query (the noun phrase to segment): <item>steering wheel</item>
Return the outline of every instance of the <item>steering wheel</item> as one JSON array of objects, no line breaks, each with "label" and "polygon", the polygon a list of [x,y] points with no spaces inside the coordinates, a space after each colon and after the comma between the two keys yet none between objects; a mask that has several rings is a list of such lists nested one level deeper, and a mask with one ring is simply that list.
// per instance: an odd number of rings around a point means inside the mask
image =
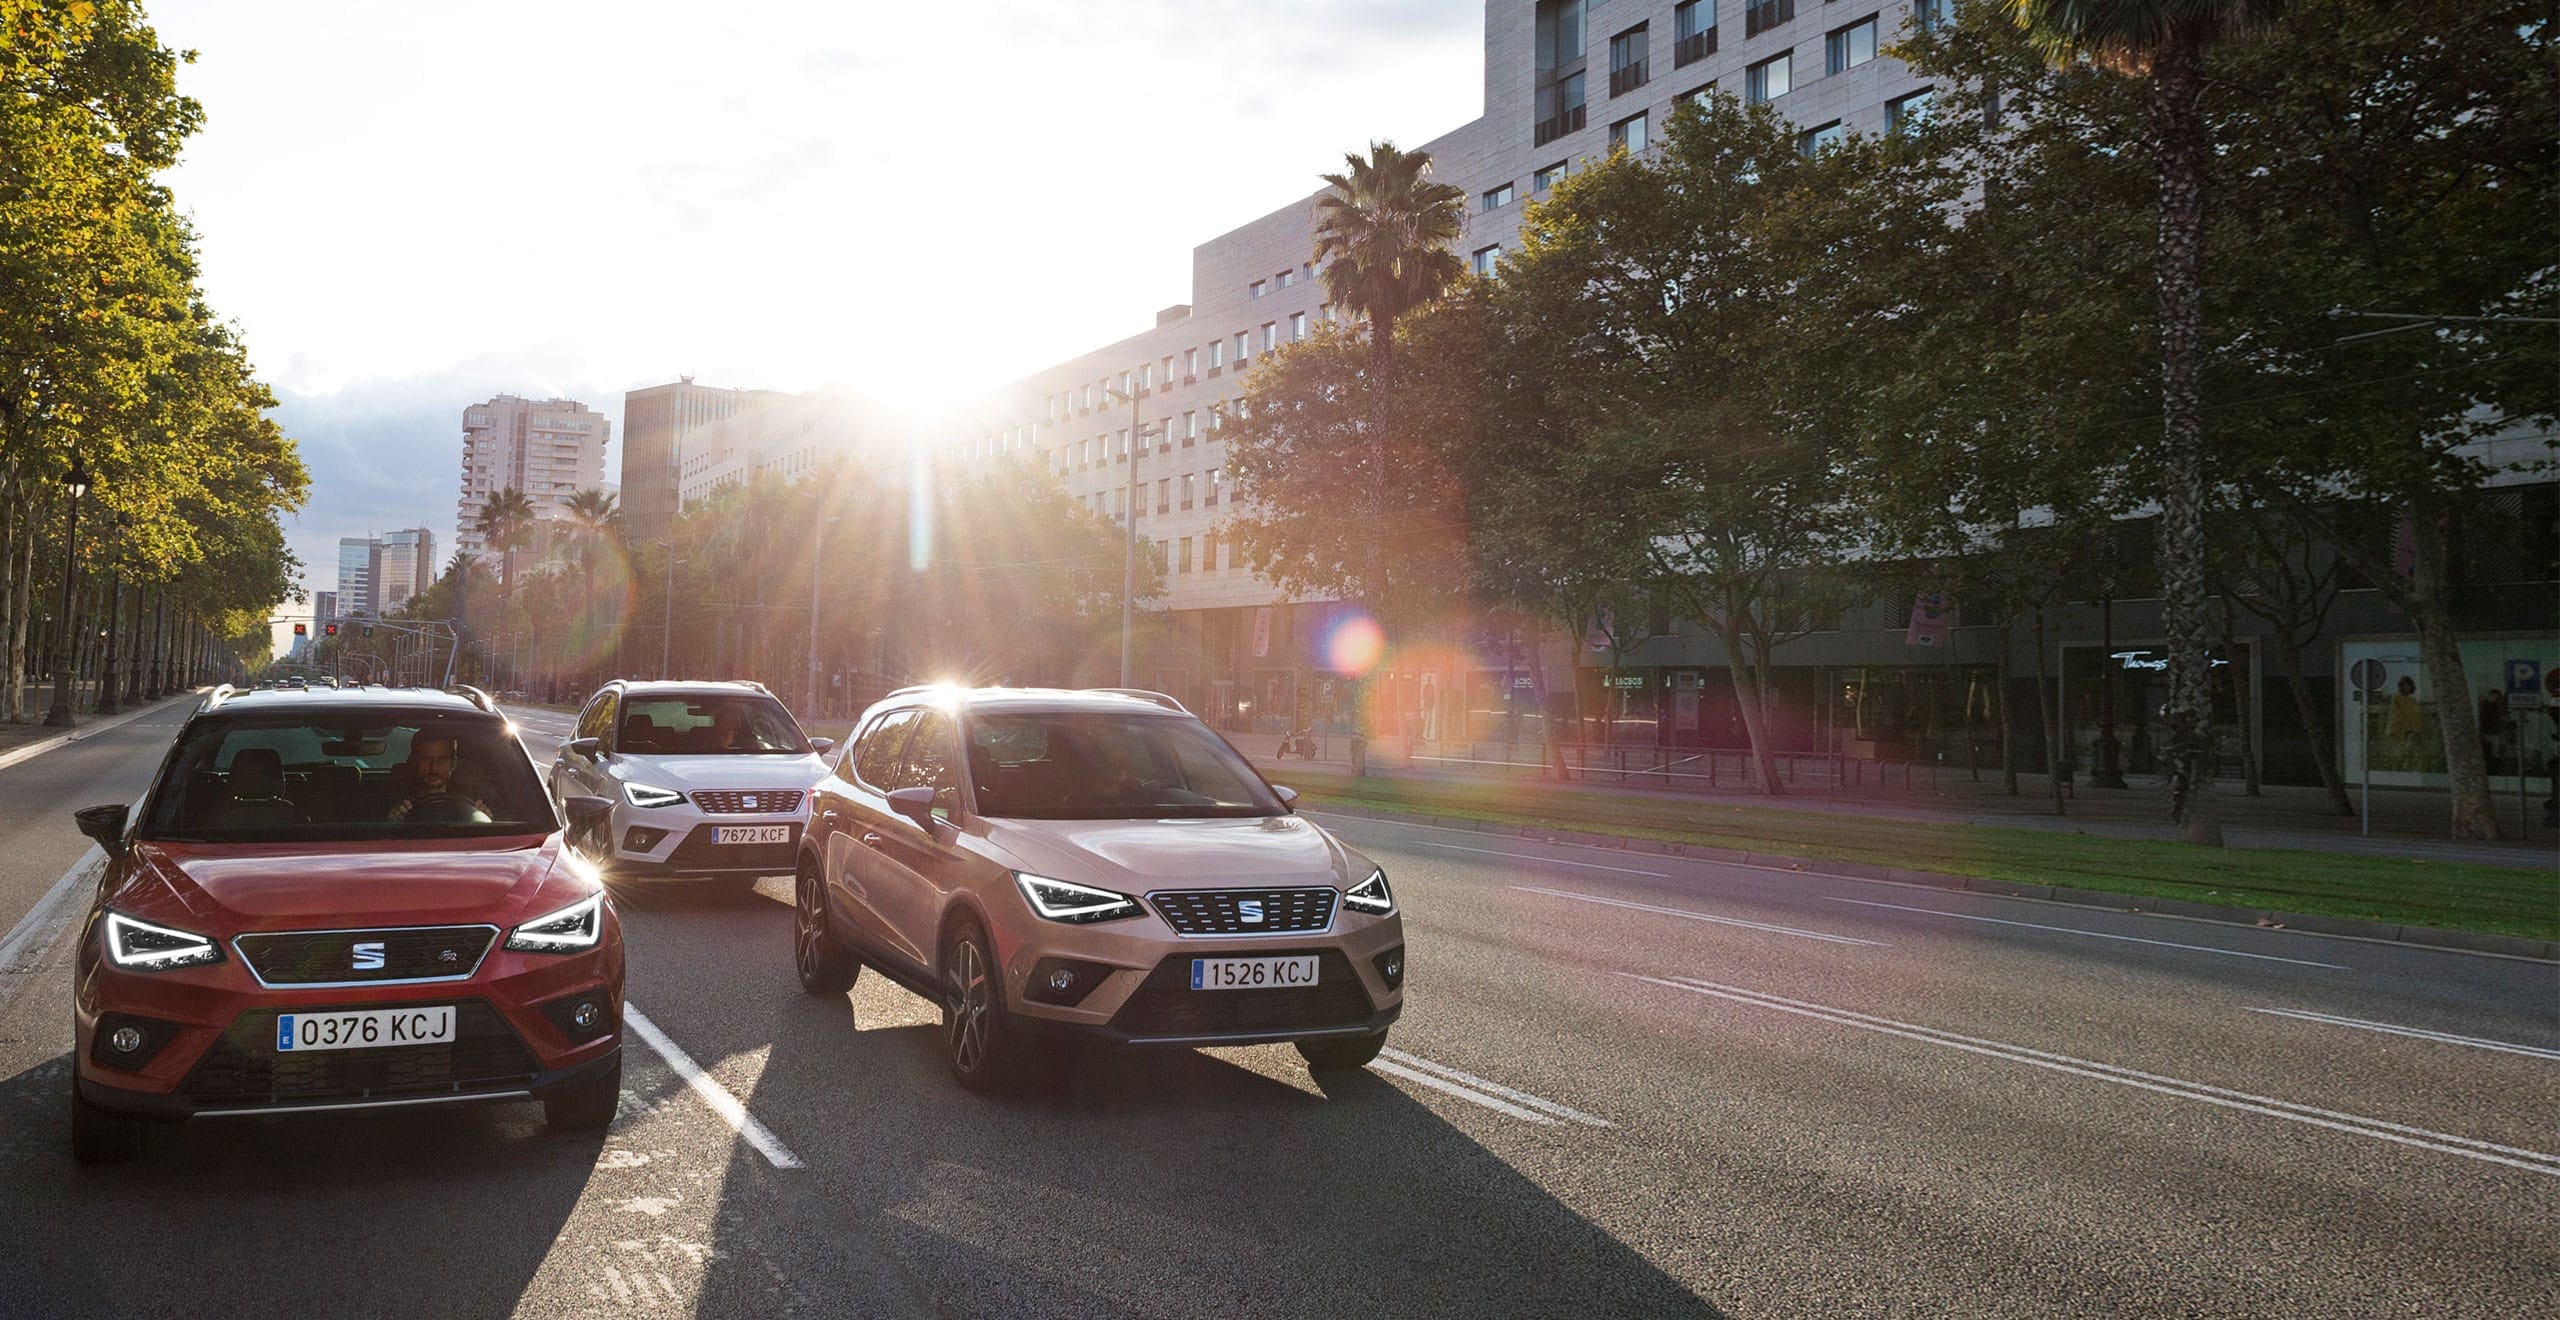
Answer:
[{"label": "steering wheel", "polygon": [[492,817],[470,798],[451,792],[422,795],[411,800],[407,820],[418,823],[492,824]]}]

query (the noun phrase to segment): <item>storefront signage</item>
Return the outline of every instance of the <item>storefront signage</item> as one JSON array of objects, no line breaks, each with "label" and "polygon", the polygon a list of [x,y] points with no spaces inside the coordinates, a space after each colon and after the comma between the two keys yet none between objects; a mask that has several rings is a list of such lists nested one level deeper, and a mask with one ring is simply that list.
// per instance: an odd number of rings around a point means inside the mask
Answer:
[{"label": "storefront signage", "polygon": [[1643,675],[1615,675],[1607,678],[1606,686],[1623,689],[1642,689],[1645,685],[1646,681]]},{"label": "storefront signage", "polygon": [[[2169,657],[2146,650],[2131,650],[2111,653],[2124,670],[2165,671],[2169,665]],[[2212,657],[2209,664],[2213,667],[2224,667],[2230,663],[2226,658]]]}]

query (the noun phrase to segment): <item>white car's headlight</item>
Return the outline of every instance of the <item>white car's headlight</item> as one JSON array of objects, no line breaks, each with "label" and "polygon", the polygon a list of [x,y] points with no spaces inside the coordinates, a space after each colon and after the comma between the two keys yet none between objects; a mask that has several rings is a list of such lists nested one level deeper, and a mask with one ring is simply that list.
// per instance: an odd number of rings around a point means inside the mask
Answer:
[{"label": "white car's headlight", "polygon": [[626,783],[623,790],[626,800],[633,806],[643,808],[657,808],[678,805],[686,800],[685,794],[678,791],[637,783]]},{"label": "white car's headlight", "polygon": [[1374,868],[1370,876],[1344,893],[1343,904],[1353,910],[1371,915],[1387,915],[1395,912],[1395,903],[1382,868]]},{"label": "white car's headlight", "polygon": [[601,909],[605,895],[601,892],[542,917],[519,925],[508,936],[504,947],[516,951],[559,953],[573,953],[596,946],[601,934]]},{"label": "white car's headlight", "polygon": [[112,964],[129,971],[158,971],[223,962],[221,947],[208,937],[144,922],[109,909],[105,918],[104,947]]},{"label": "white car's headlight", "polygon": [[1082,924],[1140,916],[1144,910],[1135,898],[1128,895],[1078,884],[1017,872],[1014,877],[1018,887],[1035,913],[1044,919],[1073,924]]}]

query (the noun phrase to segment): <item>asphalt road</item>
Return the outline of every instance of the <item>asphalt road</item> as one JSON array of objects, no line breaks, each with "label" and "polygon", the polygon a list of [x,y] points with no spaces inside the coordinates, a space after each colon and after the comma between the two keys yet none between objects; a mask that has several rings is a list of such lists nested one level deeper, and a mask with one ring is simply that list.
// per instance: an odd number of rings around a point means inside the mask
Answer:
[{"label": "asphalt road", "polygon": [[[85,845],[68,810],[138,794],[177,724],[174,707],[0,771],[0,1168],[0,1314],[869,1315],[2026,1315],[2510,1316],[2560,1313],[2560,973],[2550,965],[1816,877],[1359,820],[1328,821],[1393,875],[1410,936],[1411,996],[1388,1057],[1350,1080],[1315,1082],[1287,1047],[1091,1058],[1015,1098],[969,1097],[939,1073],[926,1002],[871,976],[840,1000],[803,997],[790,975],[787,885],[739,896],[661,889],[624,896],[632,1003],[656,1035],[631,1041],[622,1116],[603,1138],[547,1135],[535,1107],[203,1124],[167,1134],[140,1165],[80,1171],[68,1159],[69,928]],[[530,713],[526,741],[546,763],[568,717]]]}]

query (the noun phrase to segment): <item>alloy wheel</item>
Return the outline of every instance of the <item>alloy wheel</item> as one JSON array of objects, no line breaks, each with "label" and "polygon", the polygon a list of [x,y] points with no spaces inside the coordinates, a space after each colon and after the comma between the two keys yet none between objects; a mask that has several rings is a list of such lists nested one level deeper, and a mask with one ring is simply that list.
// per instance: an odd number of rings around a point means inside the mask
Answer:
[{"label": "alloy wheel", "polygon": [[953,1062],[960,1072],[975,1073],[984,1065],[987,1049],[987,1018],[991,1000],[985,961],[975,938],[964,935],[956,944],[950,975]]}]

